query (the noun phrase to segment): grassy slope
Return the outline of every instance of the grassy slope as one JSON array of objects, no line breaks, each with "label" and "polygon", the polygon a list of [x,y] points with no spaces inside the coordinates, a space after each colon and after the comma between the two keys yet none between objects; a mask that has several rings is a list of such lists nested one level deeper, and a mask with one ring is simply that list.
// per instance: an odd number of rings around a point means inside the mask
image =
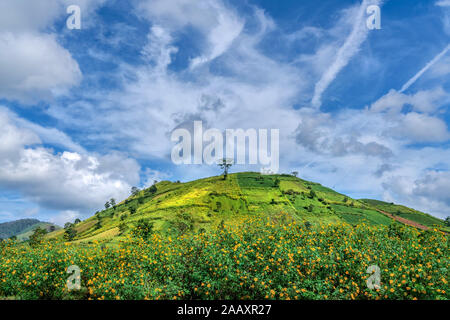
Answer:
[{"label": "grassy slope", "polygon": [[443,220],[437,218],[425,213],[403,206],[376,200],[364,199],[359,200],[364,203],[373,208],[375,208],[406,219],[413,221],[431,228],[437,228],[444,231],[449,232],[450,228],[446,227]]},{"label": "grassy slope", "polygon": [[[301,222],[320,223],[334,223],[345,222],[353,224],[364,223],[372,225],[380,224],[389,225],[393,220],[373,209],[377,204],[349,198],[319,184],[307,181],[288,175],[260,175],[259,173],[246,172],[230,174],[226,181],[222,176],[216,176],[184,183],[177,183],[164,181],[157,184],[157,193],[152,193],[148,190],[142,190],[138,195],[133,196],[118,204],[115,209],[110,208],[99,213],[80,223],[76,227],[78,234],[76,240],[86,241],[120,239],[121,236],[125,236],[139,219],[145,219],[153,222],[156,229],[169,233],[174,221],[178,221],[180,214],[187,213],[193,221],[194,230],[214,228],[222,221],[231,225],[238,225],[246,218],[250,216],[267,215],[276,215],[283,211]],[[59,238],[63,236],[64,230],[59,230],[48,235],[49,238]],[[129,229],[120,236],[118,227],[122,223],[126,224]],[[279,187],[275,186],[275,179],[280,179]],[[100,218],[101,224],[100,229],[96,225]],[[132,207],[136,208],[136,212],[131,215]],[[311,196],[311,191],[316,194]]]},{"label": "grassy slope", "polygon": [[23,240],[28,240],[29,238],[33,233],[35,229],[40,228],[45,229],[48,231],[51,226],[53,226],[57,229],[55,230],[61,229],[61,228],[53,224],[45,222],[40,222],[38,223],[33,225],[27,228],[17,235],[17,239],[22,241]]}]

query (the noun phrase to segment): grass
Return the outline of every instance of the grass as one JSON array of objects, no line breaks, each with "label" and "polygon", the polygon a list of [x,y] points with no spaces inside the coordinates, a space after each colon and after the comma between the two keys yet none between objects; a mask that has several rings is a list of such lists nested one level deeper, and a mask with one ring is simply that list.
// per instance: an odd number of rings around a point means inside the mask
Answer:
[{"label": "grass", "polygon": [[[231,225],[237,225],[248,217],[271,216],[281,213],[285,213],[298,222],[323,223],[340,223],[345,222],[353,224],[364,223],[372,225],[388,225],[392,220],[375,210],[379,209],[388,211],[401,210],[400,214],[426,225],[439,225],[440,231],[445,228],[441,220],[408,208],[370,200],[356,200],[334,191],[319,184],[300,179],[290,175],[263,175],[253,172],[229,174],[225,181],[221,175],[183,183],[163,181],[156,184],[157,191],[153,193],[147,189],[121,202],[114,208],[105,209],[74,227],[78,233],[75,240],[90,239],[94,237],[101,237],[111,241],[119,240],[126,237],[138,220],[145,219],[152,222],[156,230],[170,233],[171,227],[176,224],[181,214],[190,214],[193,231],[197,231],[201,229],[212,230],[223,221]],[[117,229],[122,222],[128,226],[127,230],[122,234],[107,231]],[[64,231],[57,231],[46,237],[61,239]],[[100,229],[96,223],[101,220]]]},{"label": "grass", "polygon": [[377,200],[363,199],[360,201],[369,206],[376,209],[413,221],[428,227],[432,228],[436,227],[445,229],[445,224],[443,220],[437,218],[425,213],[403,206],[385,202]]}]

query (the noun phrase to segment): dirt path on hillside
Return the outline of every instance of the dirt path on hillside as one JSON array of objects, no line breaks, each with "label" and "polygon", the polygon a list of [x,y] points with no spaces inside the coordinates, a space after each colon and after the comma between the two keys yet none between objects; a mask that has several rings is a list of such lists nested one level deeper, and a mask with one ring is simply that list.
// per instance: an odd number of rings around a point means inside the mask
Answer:
[{"label": "dirt path on hillside", "polygon": [[387,212],[377,209],[375,209],[379,212],[395,220],[407,225],[415,227],[422,230],[429,230],[429,228],[416,222],[410,220],[397,216],[391,214]]}]

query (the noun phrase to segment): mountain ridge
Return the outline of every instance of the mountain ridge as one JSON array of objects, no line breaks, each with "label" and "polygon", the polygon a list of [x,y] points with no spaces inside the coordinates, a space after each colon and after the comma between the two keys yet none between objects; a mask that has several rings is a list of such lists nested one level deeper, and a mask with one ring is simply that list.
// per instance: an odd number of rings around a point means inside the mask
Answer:
[{"label": "mountain ridge", "polygon": [[17,219],[19,220],[7,221],[9,222],[0,223],[0,239],[6,239],[11,237],[15,237],[20,240],[24,240],[28,239],[35,229],[39,227],[44,228],[48,231],[51,231],[50,227],[54,225],[55,229],[60,228],[55,225],[50,223],[41,221],[37,219]]}]

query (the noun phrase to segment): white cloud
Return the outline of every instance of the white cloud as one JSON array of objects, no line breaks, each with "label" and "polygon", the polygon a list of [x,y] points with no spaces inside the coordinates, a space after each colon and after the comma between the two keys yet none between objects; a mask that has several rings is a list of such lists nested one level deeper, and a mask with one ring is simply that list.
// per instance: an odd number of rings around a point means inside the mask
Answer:
[{"label": "white cloud", "polygon": [[70,53],[59,45],[54,37],[49,35],[26,33],[15,34],[7,32],[0,32],[0,96],[9,99],[16,99],[26,103],[32,103],[36,98],[47,99],[52,95],[53,90],[70,87],[80,82],[81,74],[77,62],[71,57]]},{"label": "white cloud", "polygon": [[205,53],[191,60],[191,67],[193,68],[212,60],[220,56],[227,51],[231,44],[240,34],[243,28],[243,23],[236,13],[226,7],[220,0],[216,0],[200,2],[194,2],[187,0],[176,0],[172,1],[160,0],[147,0],[139,3],[138,10],[154,24],[158,24],[166,28],[172,32],[177,31],[186,26],[192,26],[206,36],[207,47],[205,48]]},{"label": "white cloud", "polygon": [[394,198],[399,201],[416,209],[427,212],[431,212],[437,216],[443,219],[449,215],[450,209],[450,195],[448,191],[450,187],[450,172],[446,171],[435,171],[431,170],[418,177],[405,176],[399,175],[394,175],[383,184],[386,191],[386,197]]},{"label": "white cloud", "polygon": [[448,131],[446,123],[441,119],[414,112],[410,112],[404,116],[397,126],[389,130],[389,128],[385,133],[397,138],[410,140],[412,142],[444,142],[450,140],[450,134]]},{"label": "white cloud", "polygon": [[375,112],[383,112],[387,111],[391,113],[399,113],[405,105],[410,105],[416,111],[430,113],[436,112],[445,102],[449,100],[450,96],[442,87],[438,87],[428,90],[422,90],[410,95],[399,92],[393,89],[373,103],[371,104],[370,109]]},{"label": "white cloud", "polygon": [[0,98],[19,101],[26,104],[32,104],[41,100],[47,100],[80,82],[82,76],[77,62],[72,58],[71,54],[58,43],[56,35],[52,33],[55,21],[67,17],[66,9],[68,5],[80,5],[82,12],[82,21],[89,25],[95,9],[105,1],[103,0],[43,0],[39,1],[19,0],[1,0],[0,5]]},{"label": "white cloud", "polygon": [[445,7],[449,7],[450,5],[450,0],[439,0],[441,1],[437,1],[436,4],[438,6]]},{"label": "white cloud", "polygon": [[0,187],[19,192],[26,198],[47,208],[56,209],[88,211],[101,207],[105,200],[111,198],[122,199],[129,195],[130,186],[138,184],[140,168],[136,161],[117,153],[112,153],[105,155],[92,155],[66,151],[56,155],[52,150],[42,147],[39,143],[39,138],[28,129],[21,128],[14,125],[6,112],[1,112],[0,117],[0,141],[2,141],[0,152]]},{"label": "white cloud", "polygon": [[83,218],[79,211],[69,210],[64,210],[53,216],[49,219],[49,222],[53,223],[62,227],[63,227],[65,223],[69,222],[73,223],[75,219],[79,218]]}]

